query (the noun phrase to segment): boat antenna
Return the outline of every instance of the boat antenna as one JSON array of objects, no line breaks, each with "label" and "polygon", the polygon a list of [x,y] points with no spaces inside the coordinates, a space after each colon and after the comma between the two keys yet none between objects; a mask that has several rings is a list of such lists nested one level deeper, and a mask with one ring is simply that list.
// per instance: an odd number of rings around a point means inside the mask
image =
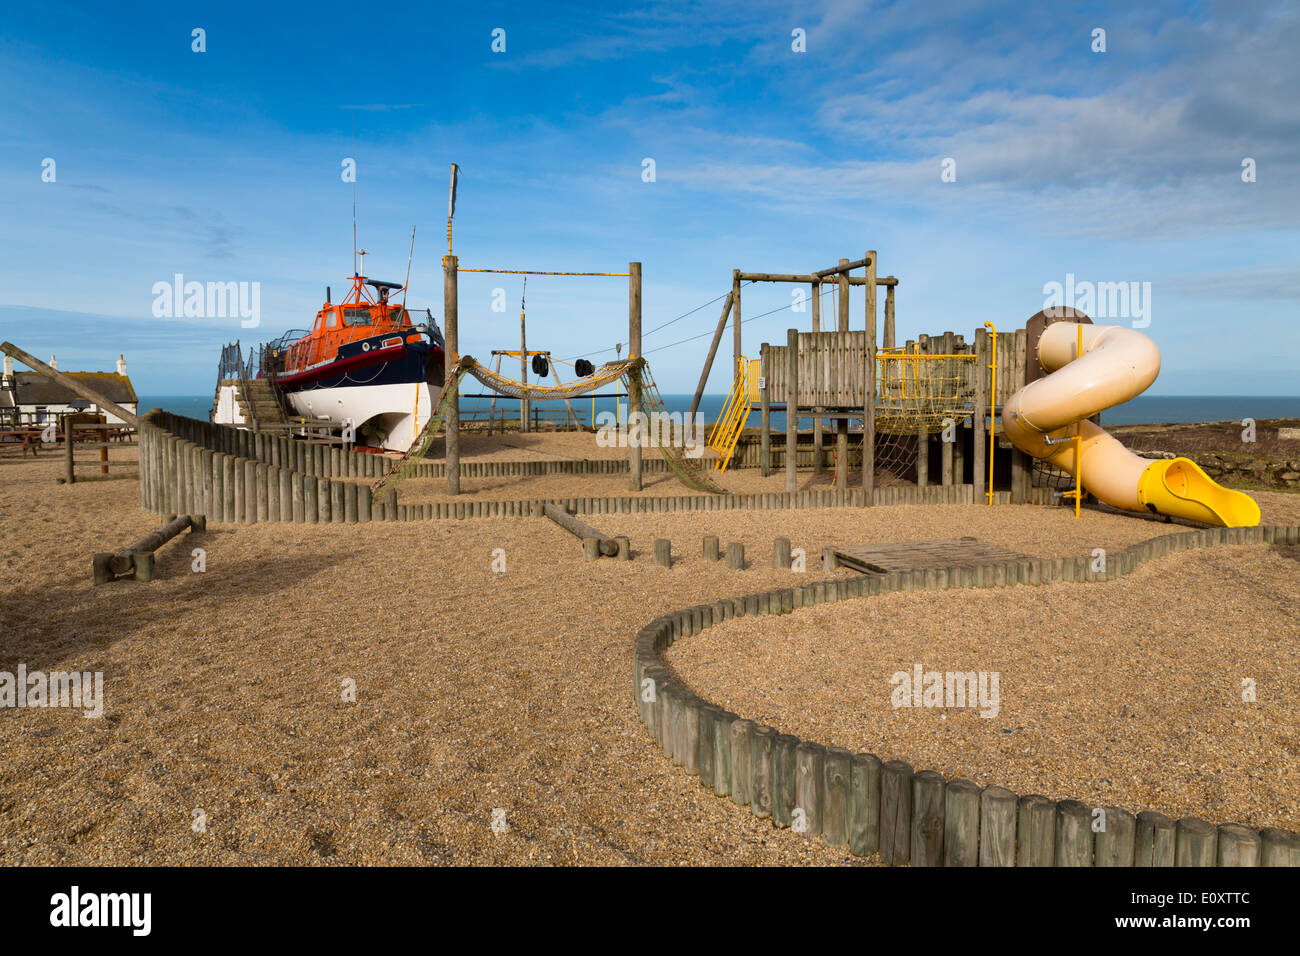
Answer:
[{"label": "boat antenna", "polygon": [[407,288],[409,287],[409,280],[411,265],[413,254],[413,249],[416,227],[413,225],[410,247],[408,254],[408,267],[406,275],[406,279],[403,288],[403,301],[402,305],[405,309],[406,303]]}]

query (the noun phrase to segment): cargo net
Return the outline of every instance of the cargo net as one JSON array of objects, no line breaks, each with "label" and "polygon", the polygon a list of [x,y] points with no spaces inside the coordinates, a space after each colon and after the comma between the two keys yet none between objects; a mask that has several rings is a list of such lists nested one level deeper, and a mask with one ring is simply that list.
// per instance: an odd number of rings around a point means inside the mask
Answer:
[{"label": "cargo net", "polygon": [[[552,386],[533,386],[504,377],[486,368],[470,356],[463,356],[449,372],[442,396],[426,424],[411,446],[389,471],[371,485],[374,492],[393,488],[412,473],[431,447],[438,432],[442,430],[451,395],[456,394],[463,378],[468,374],[500,394],[532,400],[563,399],[584,395],[612,382],[622,380],[630,387],[629,377],[639,375],[643,385],[643,404],[647,413],[664,412],[664,406],[644,360],[639,358],[606,363],[590,375],[567,384]],[[699,459],[687,458],[684,447],[660,444],[660,448],[667,465],[684,483],[699,490],[719,494],[725,491],[707,476]]]},{"label": "cargo net", "polygon": [[[877,352],[877,389],[875,423],[875,470],[878,485],[916,481],[921,434],[940,435],[946,427],[958,427],[971,417],[974,397],[975,356],[962,355],[926,355],[900,351]],[[859,440],[859,468],[861,461],[861,444]]]}]

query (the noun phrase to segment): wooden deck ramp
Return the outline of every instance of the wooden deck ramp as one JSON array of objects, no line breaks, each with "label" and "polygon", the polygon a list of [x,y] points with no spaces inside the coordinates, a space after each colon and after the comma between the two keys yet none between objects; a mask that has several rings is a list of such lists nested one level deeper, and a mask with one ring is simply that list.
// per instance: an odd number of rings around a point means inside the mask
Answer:
[{"label": "wooden deck ramp", "polygon": [[972,536],[954,539],[864,546],[831,546],[838,564],[864,573],[881,574],[913,570],[977,566],[985,564],[1030,560],[1032,556],[980,542]]}]

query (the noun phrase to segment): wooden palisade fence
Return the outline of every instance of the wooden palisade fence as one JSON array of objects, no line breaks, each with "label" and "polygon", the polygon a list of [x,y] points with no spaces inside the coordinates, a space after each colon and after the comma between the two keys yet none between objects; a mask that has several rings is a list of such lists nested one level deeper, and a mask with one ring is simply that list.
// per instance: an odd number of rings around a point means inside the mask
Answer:
[{"label": "wooden palisade fence", "polygon": [[908,763],[808,742],[742,717],[698,697],[671,674],[659,655],[672,643],[732,617],[792,613],[805,606],[904,591],[1111,580],[1133,572],[1144,562],[1172,552],[1221,544],[1300,544],[1300,527],[1261,526],[1211,529],[1165,535],[1133,545],[1112,558],[1105,573],[1093,572],[1090,557],[1028,560],[827,580],[688,608],[652,620],[635,637],[632,694],[641,719],[653,739],[672,760],[706,787],[782,827],[793,828],[860,856],[878,855],[886,865],[940,866],[1300,866],[1300,836],[1274,827],[1258,830],[1231,823],[1216,826],[1198,818],[1173,819],[1154,811],[1135,813],[1120,807],[1094,808],[1078,800],[1054,800],[913,769]]}]

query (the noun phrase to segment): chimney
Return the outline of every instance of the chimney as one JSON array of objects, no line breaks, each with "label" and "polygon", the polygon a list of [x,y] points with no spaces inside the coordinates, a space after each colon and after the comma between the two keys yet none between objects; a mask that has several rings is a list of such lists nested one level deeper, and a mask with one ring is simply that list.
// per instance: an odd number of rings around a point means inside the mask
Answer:
[{"label": "chimney", "polygon": [[126,363],[123,355],[119,354],[116,367],[118,376],[126,377],[127,371]]},{"label": "chimney", "polygon": [[3,376],[6,381],[11,380],[14,374],[13,363],[12,357],[5,353],[3,361]]},{"label": "chimney", "polygon": [[56,357],[52,354],[49,363],[50,367],[58,371],[58,363]]}]

